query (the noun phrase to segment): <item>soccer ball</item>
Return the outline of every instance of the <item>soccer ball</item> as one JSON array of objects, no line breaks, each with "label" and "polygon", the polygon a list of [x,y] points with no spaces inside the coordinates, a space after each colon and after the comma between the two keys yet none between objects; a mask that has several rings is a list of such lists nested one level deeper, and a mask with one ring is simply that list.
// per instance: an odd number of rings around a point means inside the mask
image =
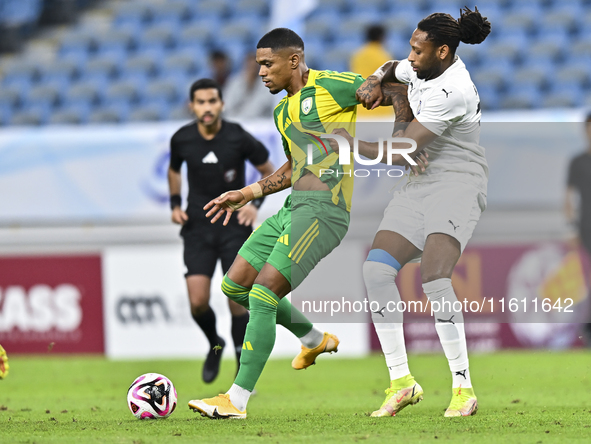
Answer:
[{"label": "soccer ball", "polygon": [[149,419],[166,418],[175,410],[177,402],[177,395],[176,390],[171,381],[166,377],[160,374],[154,373],[148,373],[138,377],[131,385],[128,390],[127,397],[128,407],[136,418],[141,419]]}]

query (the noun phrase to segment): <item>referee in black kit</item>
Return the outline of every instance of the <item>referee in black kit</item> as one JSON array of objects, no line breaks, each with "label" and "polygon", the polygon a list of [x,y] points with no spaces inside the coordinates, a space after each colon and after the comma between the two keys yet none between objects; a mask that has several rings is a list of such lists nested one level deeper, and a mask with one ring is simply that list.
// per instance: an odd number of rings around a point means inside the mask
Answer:
[{"label": "referee in black kit", "polygon": [[[213,79],[200,79],[190,87],[190,107],[197,120],[180,128],[171,138],[171,152],[168,178],[173,222],[182,225],[181,234],[184,241],[184,261],[187,269],[186,278],[192,317],[207,337],[210,347],[203,369],[203,380],[208,384],[217,377],[222,353],[218,346],[225,347],[225,341],[217,334],[215,314],[209,305],[211,279],[218,259],[221,259],[223,273],[227,272],[241,247],[251,233],[262,199],[258,199],[240,209],[236,218],[232,218],[227,226],[212,224],[205,216],[204,205],[214,198],[227,191],[244,188],[245,184],[245,160],[250,161],[264,177],[274,172],[267,149],[238,124],[221,119],[223,105],[221,88]],[[229,306],[232,316],[232,334],[238,365],[249,314],[245,308],[228,299]],[[187,211],[182,210],[181,193],[181,167],[183,162],[187,163],[189,191]]]}]

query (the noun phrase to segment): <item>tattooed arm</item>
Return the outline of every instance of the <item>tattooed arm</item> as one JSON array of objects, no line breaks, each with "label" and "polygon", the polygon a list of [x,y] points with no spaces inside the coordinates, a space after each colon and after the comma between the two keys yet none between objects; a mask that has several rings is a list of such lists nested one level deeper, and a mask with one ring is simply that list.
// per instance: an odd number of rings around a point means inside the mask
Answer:
[{"label": "tattooed arm", "polygon": [[414,116],[408,100],[408,96],[407,92],[408,86],[404,84],[391,82],[382,83],[381,87],[384,97],[382,102],[382,106],[389,105],[393,106],[395,114],[395,121],[393,133],[393,136],[401,136],[408,125],[414,118]]},{"label": "tattooed arm", "polygon": [[281,191],[290,187],[291,185],[292,168],[291,161],[291,157],[289,157],[287,162],[285,163],[271,175],[257,182],[261,187],[264,196]]},{"label": "tattooed arm", "polygon": [[291,163],[291,157],[289,157],[287,162],[272,174],[253,184],[247,186],[240,190],[235,190],[224,193],[204,206],[204,210],[209,210],[205,217],[212,217],[211,223],[215,223],[219,219],[225,214],[223,225],[227,225],[233,212],[237,211],[249,202],[256,198],[266,195],[272,194],[290,187],[291,183],[292,168]]},{"label": "tattooed arm", "polygon": [[356,93],[357,100],[367,109],[373,109],[382,104],[383,105],[384,96],[380,86],[384,83],[398,82],[395,76],[395,70],[398,65],[399,61],[388,61],[374,72],[358,89]]}]

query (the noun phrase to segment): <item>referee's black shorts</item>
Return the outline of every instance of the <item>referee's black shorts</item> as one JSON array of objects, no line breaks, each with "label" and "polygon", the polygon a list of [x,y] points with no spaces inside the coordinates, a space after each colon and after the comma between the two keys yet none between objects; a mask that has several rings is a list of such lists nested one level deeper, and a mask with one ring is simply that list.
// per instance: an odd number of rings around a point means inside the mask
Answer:
[{"label": "referee's black shorts", "polygon": [[212,225],[208,219],[195,217],[189,214],[189,219],[180,232],[184,242],[184,262],[187,269],[185,276],[196,275],[202,275],[213,276],[218,259],[221,259],[222,270],[225,275],[236,257],[239,250],[252,232],[252,228],[238,224],[235,213],[228,225],[224,227],[221,219]]}]

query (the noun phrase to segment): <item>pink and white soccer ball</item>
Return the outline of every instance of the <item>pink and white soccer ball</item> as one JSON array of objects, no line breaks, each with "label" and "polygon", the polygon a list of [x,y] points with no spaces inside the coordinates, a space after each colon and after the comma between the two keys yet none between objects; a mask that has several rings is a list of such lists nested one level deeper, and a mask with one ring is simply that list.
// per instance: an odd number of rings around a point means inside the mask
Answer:
[{"label": "pink and white soccer ball", "polygon": [[128,407],[136,418],[141,419],[151,419],[166,418],[175,410],[177,402],[177,395],[176,390],[171,381],[166,377],[160,374],[154,373],[148,373],[137,377],[128,390],[127,399]]}]

